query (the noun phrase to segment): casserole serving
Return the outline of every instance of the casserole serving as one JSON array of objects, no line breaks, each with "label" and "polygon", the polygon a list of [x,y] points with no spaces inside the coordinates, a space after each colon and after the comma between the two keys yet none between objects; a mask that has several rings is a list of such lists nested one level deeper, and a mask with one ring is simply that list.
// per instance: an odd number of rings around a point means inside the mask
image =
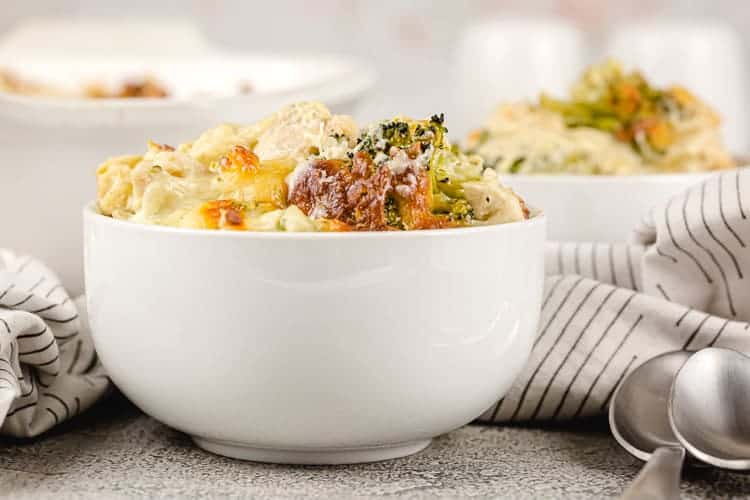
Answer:
[{"label": "casserole serving", "polygon": [[448,142],[442,114],[423,121],[400,117],[367,125],[361,131],[349,116],[333,114],[319,102],[294,103],[250,126],[224,125],[207,131],[194,141],[176,147],[150,142],[146,154],[110,158],[98,169],[98,208],[102,214],[141,223],[204,229],[263,231],[387,231],[436,229],[518,221],[528,218],[529,212],[522,199],[499,183],[495,170],[485,168],[480,157],[462,153]]}]

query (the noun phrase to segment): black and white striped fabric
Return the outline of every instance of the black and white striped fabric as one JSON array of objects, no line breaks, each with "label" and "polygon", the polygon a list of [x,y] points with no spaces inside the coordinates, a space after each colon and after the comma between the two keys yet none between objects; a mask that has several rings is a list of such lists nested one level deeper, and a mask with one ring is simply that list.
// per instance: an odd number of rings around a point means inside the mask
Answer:
[{"label": "black and white striped fabric", "polygon": [[109,382],[96,355],[85,319],[83,300],[72,300],[53,273],[38,261],[30,257],[19,257],[7,250],[0,250],[0,434],[18,437],[30,437],[38,435],[88,408],[108,390]]},{"label": "black and white striped fabric", "polygon": [[546,256],[547,275],[540,326],[529,363],[510,391],[480,417],[479,421],[501,423],[527,421],[564,420],[604,413],[615,388],[627,373],[648,359],[664,352],[679,349],[697,350],[709,346],[729,347],[750,354],[750,247],[750,170],[742,169],[719,174],[648,212],[634,232],[633,243],[617,245],[603,244],[549,243]]}]

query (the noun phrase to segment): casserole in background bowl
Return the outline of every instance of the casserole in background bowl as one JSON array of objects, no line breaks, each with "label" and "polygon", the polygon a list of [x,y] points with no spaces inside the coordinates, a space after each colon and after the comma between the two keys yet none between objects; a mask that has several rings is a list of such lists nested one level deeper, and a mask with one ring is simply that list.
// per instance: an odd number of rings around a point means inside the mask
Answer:
[{"label": "casserole in background bowl", "polygon": [[648,211],[715,172],[733,168],[740,164],[724,146],[720,131],[720,117],[711,107],[686,89],[677,85],[662,88],[652,85],[638,71],[626,71],[614,60],[589,68],[572,87],[569,97],[561,99],[542,94],[537,102],[502,104],[489,116],[483,127],[467,136],[465,151],[478,155],[501,175],[502,181],[550,215],[549,234],[551,239],[563,241],[624,242]]},{"label": "casserole in background bowl", "polygon": [[97,351],[112,381],[144,412],[176,429],[188,433],[200,447],[219,454],[250,460],[289,463],[349,463],[388,459],[416,452],[428,445],[431,438],[470,422],[505,393],[526,362],[536,333],[543,283],[544,216],[536,215],[520,222],[454,229],[335,233],[272,233],[185,229],[134,223],[100,215],[93,204],[84,210],[86,286],[89,318]]},{"label": "casserole in background bowl", "polygon": [[[0,226],[3,230],[3,245],[40,258],[57,272],[68,290],[75,295],[83,290],[80,207],[90,199],[94,184],[92,172],[103,158],[126,153],[140,147],[149,139],[173,143],[225,122],[246,122],[258,119],[290,101],[321,99],[337,112],[354,113],[374,83],[374,74],[370,67],[355,61],[328,56],[283,56],[208,51],[191,58],[164,58],[134,59],[121,55],[111,58],[78,56],[47,58],[35,52],[26,57],[0,50],[0,66],[22,76],[47,83],[72,88],[76,85],[99,81],[113,85],[133,77],[150,75],[169,89],[169,97],[157,99],[78,99],[30,96],[0,92],[0,184],[3,188],[0,204]],[[238,85],[246,80],[253,85],[252,93],[238,93]]]}]

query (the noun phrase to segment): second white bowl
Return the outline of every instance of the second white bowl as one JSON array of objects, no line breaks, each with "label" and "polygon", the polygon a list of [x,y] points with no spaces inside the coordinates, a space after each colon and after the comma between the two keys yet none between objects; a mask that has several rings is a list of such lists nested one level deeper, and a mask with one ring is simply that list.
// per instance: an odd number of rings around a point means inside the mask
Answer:
[{"label": "second white bowl", "polygon": [[708,178],[712,173],[688,174],[619,176],[551,175],[504,175],[501,182],[511,187],[530,203],[543,209],[548,220],[548,239],[554,241],[603,242],[614,243],[628,241],[631,233],[651,208],[659,206],[691,186]]}]

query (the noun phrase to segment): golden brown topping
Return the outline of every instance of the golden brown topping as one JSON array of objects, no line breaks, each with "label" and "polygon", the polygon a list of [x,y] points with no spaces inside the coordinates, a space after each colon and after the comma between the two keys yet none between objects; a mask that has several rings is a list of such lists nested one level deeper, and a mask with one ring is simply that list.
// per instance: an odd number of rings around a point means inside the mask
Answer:
[{"label": "golden brown topping", "polygon": [[257,155],[245,147],[237,145],[232,147],[229,153],[219,159],[215,168],[225,180],[227,184],[241,190],[248,186],[252,186],[255,203],[268,209],[283,208],[287,207],[287,197],[288,187],[284,179],[294,168],[294,164],[291,160],[283,159],[266,161],[261,163]]},{"label": "golden brown topping", "polygon": [[218,163],[218,167],[222,172],[239,174],[242,177],[248,177],[257,172],[260,162],[258,156],[244,146],[237,145],[232,147],[229,153],[221,158]]},{"label": "golden brown topping", "polygon": [[175,148],[171,146],[166,144],[162,144],[152,141],[148,140],[148,146],[153,149],[155,149],[161,151],[175,151]]},{"label": "golden brown topping", "polygon": [[612,92],[609,98],[614,114],[623,119],[627,119],[639,110],[642,100],[641,93],[637,87],[627,82],[620,82],[613,86]]},{"label": "golden brown topping", "polygon": [[523,198],[517,196],[518,201],[521,207],[523,216],[523,219],[529,219],[530,215],[530,211],[527,204]]},{"label": "golden brown topping", "polygon": [[382,230],[387,229],[385,210],[386,195],[391,191],[391,174],[388,168],[375,168],[368,155],[360,152],[355,155],[352,163],[342,160],[314,160],[297,178],[289,198],[290,203],[297,205],[305,214],[314,218],[334,219],[351,226],[356,230]]},{"label": "golden brown topping", "polygon": [[145,80],[126,82],[114,97],[125,98],[164,98],[169,96],[168,92],[161,84],[150,78],[146,78]]},{"label": "golden brown topping", "polygon": [[204,203],[200,208],[200,213],[202,217],[205,228],[210,229],[221,229],[246,230],[244,210],[244,206],[239,202],[232,200],[215,200]]},{"label": "golden brown topping", "polygon": [[389,168],[376,168],[367,154],[363,153],[354,154],[351,170],[351,180],[345,188],[348,217],[341,219],[357,228],[368,230],[380,230],[387,229],[385,210],[386,197],[392,189],[392,175]]},{"label": "golden brown topping", "polygon": [[84,93],[85,97],[92,99],[103,99],[112,97],[109,91],[103,84],[99,83],[93,83],[85,86]]},{"label": "golden brown topping", "polygon": [[118,89],[113,91],[102,83],[94,83],[87,85],[84,89],[84,93],[85,97],[95,99],[118,98],[165,98],[170,96],[164,86],[152,78],[147,77],[140,80],[126,82]]},{"label": "golden brown topping", "polygon": [[240,226],[243,222],[243,218],[242,214],[237,211],[237,210],[233,208],[228,208],[225,213],[225,219],[227,223],[234,226]]},{"label": "golden brown topping", "polygon": [[[369,231],[400,229],[431,229],[455,226],[448,216],[432,214],[432,189],[430,177],[426,169],[420,167],[414,159],[405,154],[399,161],[407,163],[400,174],[395,174],[387,164],[377,167],[367,153],[359,152],[354,155],[351,163],[341,160],[315,160],[297,177],[289,199],[290,203],[296,205],[309,217],[337,220],[354,230]],[[418,149],[411,152],[416,156]],[[395,210],[389,217],[389,210]]]}]

